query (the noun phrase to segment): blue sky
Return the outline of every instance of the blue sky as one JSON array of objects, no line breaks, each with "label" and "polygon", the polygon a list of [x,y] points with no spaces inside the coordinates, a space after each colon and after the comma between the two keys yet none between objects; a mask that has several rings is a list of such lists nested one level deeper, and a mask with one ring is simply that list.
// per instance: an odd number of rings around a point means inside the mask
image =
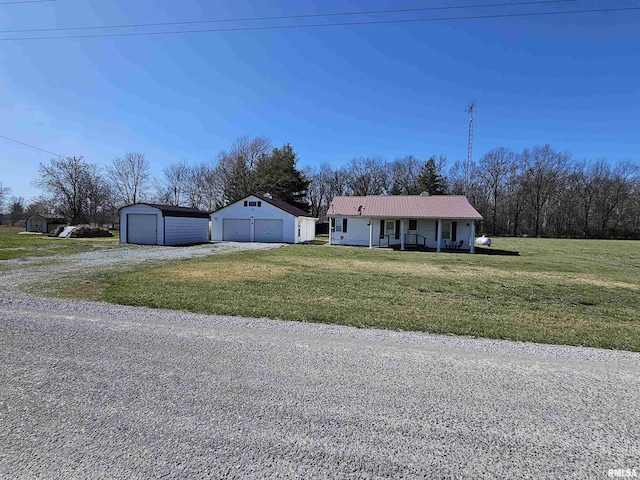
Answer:
[{"label": "blue sky", "polygon": [[[107,166],[114,157],[133,151],[145,153],[158,177],[163,167],[177,161],[208,162],[241,135],[268,136],[276,147],[289,142],[299,155],[301,167],[328,162],[337,168],[356,156],[381,156],[389,160],[409,154],[425,158],[430,154],[445,155],[451,163],[467,156],[468,103],[475,98],[474,159],[498,145],[518,150],[547,143],[580,159],[640,160],[640,11],[303,29],[198,33],[158,36],[0,41],[0,134],[66,156],[84,156],[88,161]],[[100,1],[60,0],[46,3],[0,5],[0,30],[9,30],[198,20],[494,3],[486,0],[358,0],[200,1],[192,0]],[[409,13],[392,15],[166,27],[172,30],[454,16],[640,6],[637,0],[578,0],[561,4]],[[50,155],[0,139],[0,181],[17,195],[33,199],[39,192],[30,185],[40,162],[49,162]],[[48,35],[125,32],[129,29],[53,32]],[[135,31],[157,31],[161,28],[139,28]],[[19,36],[0,33],[0,39]]]}]

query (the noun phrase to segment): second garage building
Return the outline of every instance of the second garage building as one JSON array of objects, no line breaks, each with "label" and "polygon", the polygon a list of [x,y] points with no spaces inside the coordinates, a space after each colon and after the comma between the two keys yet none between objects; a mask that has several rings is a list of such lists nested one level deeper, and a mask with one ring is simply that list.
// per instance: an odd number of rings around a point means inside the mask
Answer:
[{"label": "second garage building", "polygon": [[266,193],[265,195],[250,195],[216,211],[211,214],[211,241],[220,241],[250,242],[271,243],[301,243],[314,240],[316,219],[308,213],[281,200],[275,199]]},{"label": "second garage building", "polygon": [[149,245],[180,245],[200,243],[205,243],[209,241],[209,213],[197,209],[149,203],[139,203],[124,207],[119,210],[120,220],[120,243],[127,243]]}]

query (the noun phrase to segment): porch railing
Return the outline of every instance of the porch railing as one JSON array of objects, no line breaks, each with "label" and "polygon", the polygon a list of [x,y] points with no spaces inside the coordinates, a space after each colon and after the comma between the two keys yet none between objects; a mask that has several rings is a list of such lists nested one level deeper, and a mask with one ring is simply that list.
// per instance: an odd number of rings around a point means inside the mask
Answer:
[{"label": "porch railing", "polygon": [[[404,234],[405,246],[411,246],[422,247],[426,248],[427,244],[427,238],[419,234],[415,234]],[[379,235],[379,247],[389,247],[402,244],[400,238],[396,238],[394,234]]]}]

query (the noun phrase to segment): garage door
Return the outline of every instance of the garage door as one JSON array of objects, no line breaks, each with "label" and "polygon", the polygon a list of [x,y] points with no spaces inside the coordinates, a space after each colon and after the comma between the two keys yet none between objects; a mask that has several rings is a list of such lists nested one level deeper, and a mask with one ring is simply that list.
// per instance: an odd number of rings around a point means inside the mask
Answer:
[{"label": "garage door", "polygon": [[250,241],[250,219],[223,219],[223,241],[248,242]]},{"label": "garage door", "polygon": [[127,217],[127,243],[137,244],[152,245],[157,244],[157,215],[141,214],[129,214]]},{"label": "garage door", "polygon": [[283,242],[283,219],[275,220],[257,219],[254,221],[255,235],[255,241],[264,243],[275,242]]}]

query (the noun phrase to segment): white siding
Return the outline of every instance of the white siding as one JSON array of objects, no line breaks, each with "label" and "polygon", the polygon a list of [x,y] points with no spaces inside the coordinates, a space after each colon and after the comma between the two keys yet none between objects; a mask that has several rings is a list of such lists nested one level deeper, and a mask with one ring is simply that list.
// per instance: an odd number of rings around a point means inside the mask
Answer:
[{"label": "white siding", "polygon": [[209,239],[209,220],[207,217],[203,218],[191,217],[172,217],[166,216],[165,218],[165,245],[176,245],[196,243],[206,243]]},{"label": "white siding", "polygon": [[164,245],[164,225],[162,213],[159,209],[146,205],[138,204],[125,207],[120,210],[120,243],[127,243],[127,214],[152,214],[157,216],[157,234],[158,245]]},{"label": "white siding", "polygon": [[[343,225],[343,217],[335,217],[336,226],[335,231],[330,232],[331,238],[331,243],[337,245],[369,245],[369,226],[368,224],[371,219],[367,217],[351,217],[347,218],[347,232],[340,231]],[[377,235],[379,231],[379,226],[375,222],[379,223],[379,220],[373,219],[374,225],[374,245],[377,245]]]},{"label": "white siding", "polygon": [[[274,206],[259,198],[250,195],[249,197],[234,203],[226,207],[211,214],[211,237],[212,241],[222,241],[223,220],[226,218],[241,219],[250,219],[251,223],[251,240],[255,239],[254,232],[254,219],[260,219],[283,220],[283,242],[290,243],[296,243],[297,231],[296,216],[288,213]],[[250,201],[261,202],[261,207],[244,207],[244,200]]]},{"label": "white siding", "polygon": [[316,223],[314,218],[297,217],[298,219],[300,230],[300,235],[297,240],[299,242],[304,242],[313,241],[315,238],[315,227]]},{"label": "white siding", "polygon": [[[376,247],[380,245],[380,224],[381,220],[389,220],[395,222],[396,218],[390,218],[386,219],[376,218],[370,219],[366,217],[347,217],[347,233],[338,231],[338,226],[342,227],[342,221],[344,217],[335,217],[336,227],[335,231],[330,231],[332,245],[340,245],[369,246],[369,221],[373,222],[373,246]],[[436,248],[437,244],[436,237],[436,220],[428,219],[417,219],[417,230],[413,231],[409,231],[409,218],[404,220],[404,232],[407,236],[406,239],[407,243],[414,243],[415,239],[414,235],[419,235],[425,238],[427,247],[432,248]],[[448,222],[457,221],[457,241],[463,240],[462,249],[468,249],[470,244],[471,224],[471,220],[443,220]],[[395,239],[393,235],[390,240],[391,245],[400,245],[400,239]],[[386,247],[387,243],[386,239],[382,241],[382,245]],[[418,241],[422,243],[423,239],[418,237]],[[441,247],[445,247],[444,238]]]},{"label": "white siding", "polygon": [[157,245],[176,245],[194,243],[201,243],[208,242],[209,238],[209,220],[207,217],[203,218],[191,217],[163,217],[161,210],[157,208],[142,204],[131,205],[120,210],[120,243],[127,243],[127,225],[128,215],[155,215],[157,220]]}]

